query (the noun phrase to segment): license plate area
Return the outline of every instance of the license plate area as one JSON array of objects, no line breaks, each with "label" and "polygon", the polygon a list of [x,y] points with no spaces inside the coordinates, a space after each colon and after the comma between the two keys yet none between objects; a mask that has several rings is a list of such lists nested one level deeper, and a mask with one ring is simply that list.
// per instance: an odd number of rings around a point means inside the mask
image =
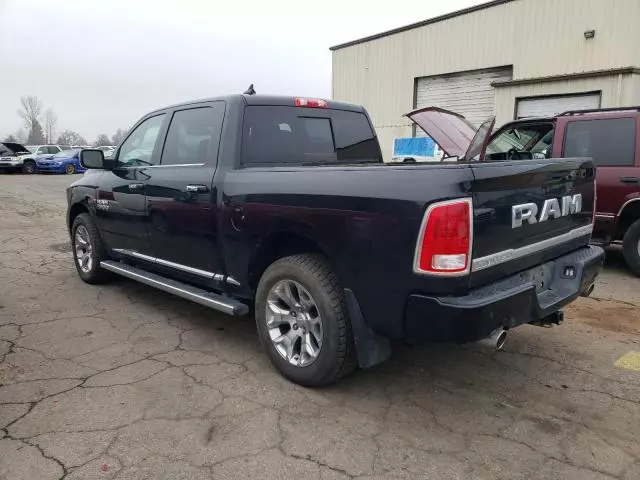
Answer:
[{"label": "license plate area", "polygon": [[554,273],[555,263],[553,262],[548,262],[548,263],[538,266],[520,274],[520,278],[525,281],[533,283],[536,288],[536,293],[544,292],[550,288]]}]

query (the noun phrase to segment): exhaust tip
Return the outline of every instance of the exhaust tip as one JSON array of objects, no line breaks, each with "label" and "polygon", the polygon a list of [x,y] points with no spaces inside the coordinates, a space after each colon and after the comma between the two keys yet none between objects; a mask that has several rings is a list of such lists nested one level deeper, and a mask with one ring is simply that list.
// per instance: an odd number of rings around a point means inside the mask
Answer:
[{"label": "exhaust tip", "polygon": [[507,336],[507,331],[503,328],[498,328],[491,333],[489,337],[483,339],[478,341],[477,343],[482,346],[486,348],[498,351],[502,350],[505,344]]}]

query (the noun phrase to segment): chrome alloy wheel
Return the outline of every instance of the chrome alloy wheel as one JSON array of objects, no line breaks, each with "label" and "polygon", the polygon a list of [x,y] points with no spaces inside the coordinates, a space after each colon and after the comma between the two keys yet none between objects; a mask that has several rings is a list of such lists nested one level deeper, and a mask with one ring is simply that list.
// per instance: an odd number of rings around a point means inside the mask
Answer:
[{"label": "chrome alloy wheel", "polygon": [[88,231],[84,225],[79,225],[76,231],[74,241],[74,248],[76,260],[80,269],[85,273],[90,272],[93,266],[93,255],[91,242]]},{"label": "chrome alloy wheel", "polygon": [[269,335],[277,352],[293,366],[304,367],[311,365],[317,358],[321,350],[323,335],[322,320],[315,301],[307,289],[297,282],[292,280],[281,280],[272,287],[267,296],[266,311],[266,321]]}]

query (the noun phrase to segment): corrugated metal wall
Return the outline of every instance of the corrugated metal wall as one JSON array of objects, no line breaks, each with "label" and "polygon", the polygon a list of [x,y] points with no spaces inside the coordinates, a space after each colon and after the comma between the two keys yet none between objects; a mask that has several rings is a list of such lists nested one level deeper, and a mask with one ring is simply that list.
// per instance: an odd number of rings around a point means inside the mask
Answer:
[{"label": "corrugated metal wall", "polygon": [[516,101],[519,98],[566,94],[594,92],[601,92],[601,107],[640,105],[640,91],[634,86],[634,82],[640,75],[614,75],[612,76],[571,80],[504,87],[496,89],[496,117],[503,123],[514,118]]},{"label": "corrugated metal wall", "polygon": [[468,72],[457,74],[418,78],[416,88],[416,108],[436,106],[457,112],[462,115],[474,125],[479,125],[486,120],[489,116],[494,114],[495,106],[495,90],[491,83],[498,81],[512,80],[512,67],[503,68]]},{"label": "corrugated metal wall", "polygon": [[[370,112],[387,155],[393,138],[411,134],[410,123],[401,115],[414,108],[414,78],[509,65],[513,65],[514,79],[548,76],[632,66],[640,63],[640,0],[517,0],[440,22],[333,51],[333,98],[365,105]],[[514,97],[507,108],[505,99],[496,108],[499,122],[513,118]],[[596,38],[585,41],[583,31],[596,29]],[[609,85],[610,80],[600,76],[595,82]],[[499,89],[496,93],[498,102],[504,95]],[[608,95],[603,87],[603,106]]]}]

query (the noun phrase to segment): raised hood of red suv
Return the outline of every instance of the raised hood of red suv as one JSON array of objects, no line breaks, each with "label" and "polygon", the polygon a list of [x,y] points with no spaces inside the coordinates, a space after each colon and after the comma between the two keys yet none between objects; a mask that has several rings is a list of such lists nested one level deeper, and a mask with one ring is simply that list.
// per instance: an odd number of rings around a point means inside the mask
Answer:
[{"label": "raised hood of red suv", "polygon": [[493,129],[494,119],[490,118],[477,129],[462,115],[437,107],[426,107],[404,114],[436,142],[447,156],[456,156],[460,158],[470,159],[478,155],[482,156],[484,149]]}]

